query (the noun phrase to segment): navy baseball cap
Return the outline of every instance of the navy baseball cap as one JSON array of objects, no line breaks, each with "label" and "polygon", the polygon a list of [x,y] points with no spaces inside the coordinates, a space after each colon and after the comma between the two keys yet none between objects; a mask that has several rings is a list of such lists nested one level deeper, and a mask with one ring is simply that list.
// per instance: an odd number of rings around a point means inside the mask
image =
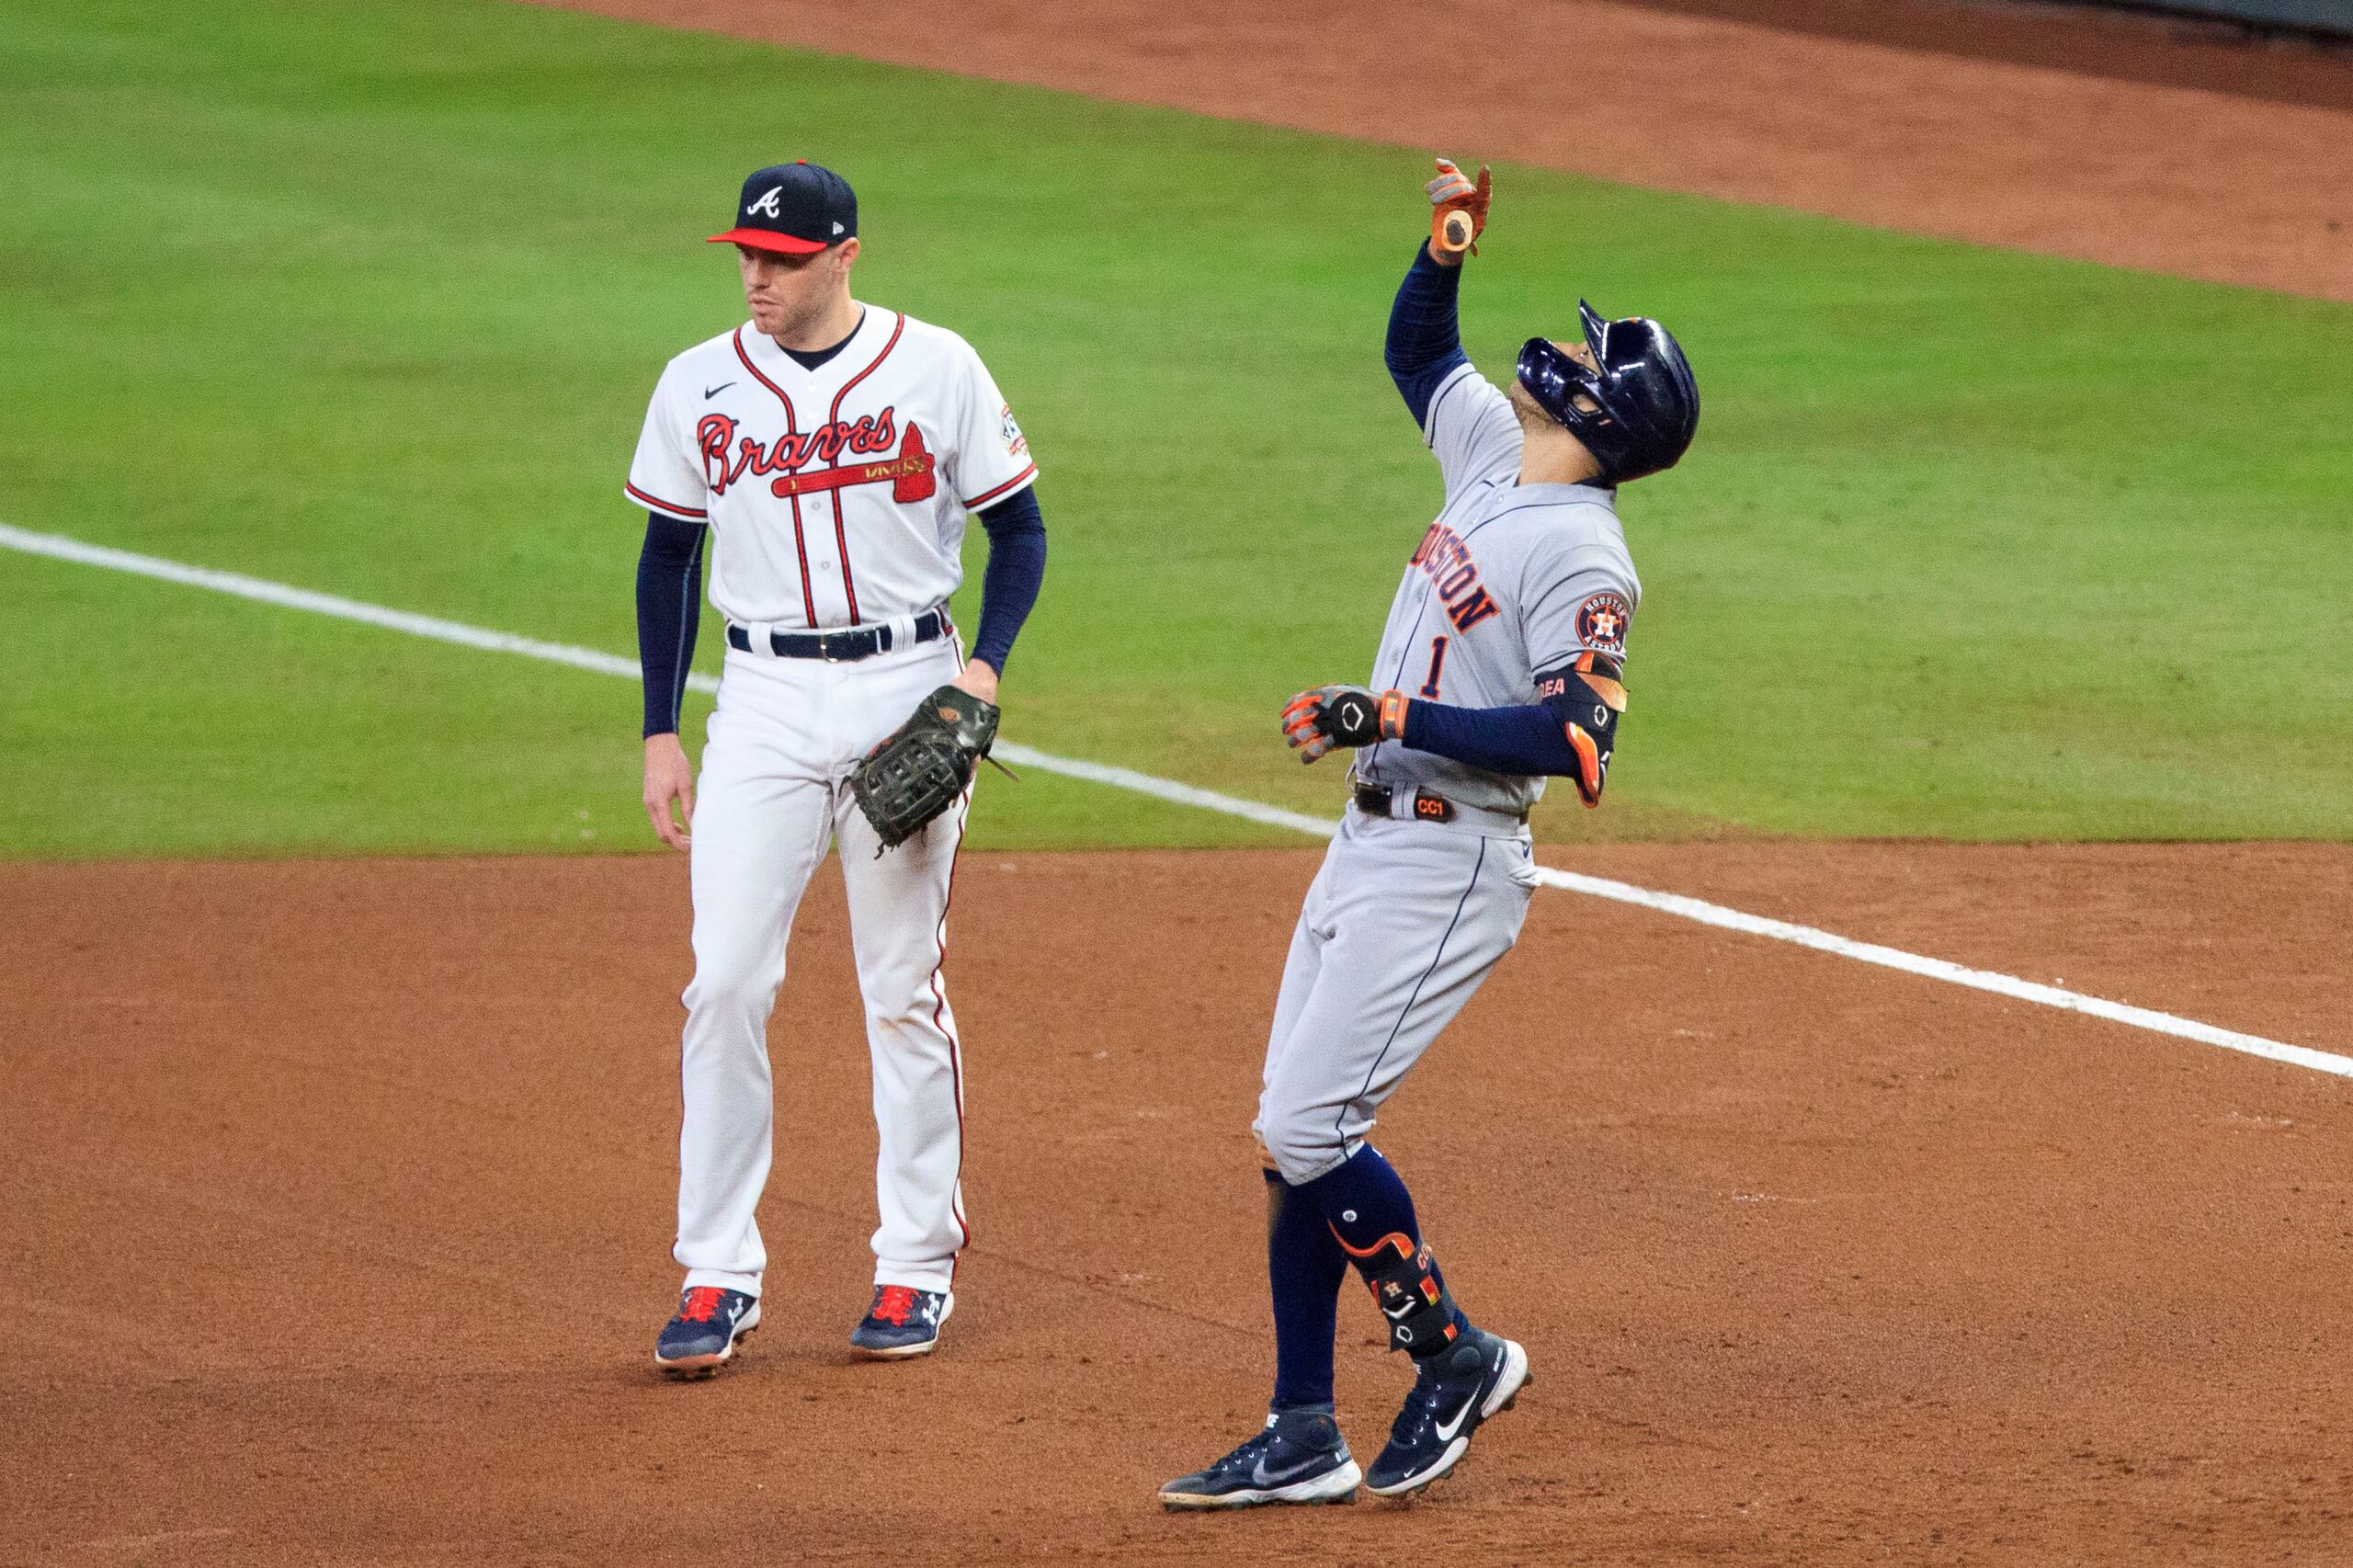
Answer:
[{"label": "navy baseball cap", "polygon": [[760,169],[745,180],[738,207],[736,227],[710,237],[710,243],[730,243],[788,255],[812,255],[857,234],[857,199],[847,182],[828,168],[802,161]]}]

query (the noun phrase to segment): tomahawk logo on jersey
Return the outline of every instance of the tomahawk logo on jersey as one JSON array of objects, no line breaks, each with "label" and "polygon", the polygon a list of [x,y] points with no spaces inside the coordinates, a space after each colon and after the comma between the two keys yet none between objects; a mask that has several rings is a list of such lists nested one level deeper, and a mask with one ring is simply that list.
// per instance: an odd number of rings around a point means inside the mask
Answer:
[{"label": "tomahawk logo on jersey", "polygon": [[763,335],[741,327],[687,350],[667,366],[653,396],[626,491],[649,510],[712,524],[716,544],[709,591],[712,605],[736,624],[793,630],[849,628],[917,614],[947,600],[961,583],[961,545],[970,513],[1011,495],[1033,481],[1037,469],[1008,406],[976,352],[958,335],[893,312],[870,308],[846,347],[812,371]]}]

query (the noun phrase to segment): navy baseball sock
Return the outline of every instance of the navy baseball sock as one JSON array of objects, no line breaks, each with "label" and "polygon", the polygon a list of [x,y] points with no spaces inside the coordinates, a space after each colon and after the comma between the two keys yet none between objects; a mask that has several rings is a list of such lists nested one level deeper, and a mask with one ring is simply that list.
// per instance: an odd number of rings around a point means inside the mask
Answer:
[{"label": "navy baseball sock", "polygon": [[1268,1217],[1267,1260],[1277,1337],[1277,1369],[1271,1409],[1332,1409],[1337,1292],[1347,1268],[1347,1260],[1315,1202],[1267,1168]]},{"label": "navy baseball sock", "polygon": [[1391,1348],[1405,1348],[1417,1358],[1438,1352],[1470,1328],[1470,1321],[1452,1299],[1429,1248],[1422,1242],[1410,1193],[1392,1165],[1370,1144],[1361,1144],[1342,1165],[1296,1189],[1313,1199],[1347,1256],[1354,1261],[1391,1326]]}]

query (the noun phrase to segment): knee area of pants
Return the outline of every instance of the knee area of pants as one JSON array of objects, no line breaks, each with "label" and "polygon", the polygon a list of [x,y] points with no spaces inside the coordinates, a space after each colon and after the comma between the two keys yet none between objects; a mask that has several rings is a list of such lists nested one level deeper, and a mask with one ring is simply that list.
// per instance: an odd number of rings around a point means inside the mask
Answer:
[{"label": "knee area of pants", "polygon": [[931,1031],[938,1028],[935,1020],[941,1008],[940,999],[927,987],[895,1004],[869,1003],[864,1010],[869,1027],[891,1031],[916,1028]]},{"label": "knee area of pants", "polygon": [[708,1011],[746,1011],[764,1017],[773,1004],[779,981],[748,969],[699,969],[681,998],[691,1014]]},{"label": "knee area of pants", "polygon": [[1347,1154],[1344,1140],[1327,1124],[1318,1126],[1309,1117],[1287,1118],[1276,1117],[1264,1121],[1260,1133],[1261,1148],[1274,1168],[1287,1183],[1297,1186],[1324,1175],[1345,1161]]}]

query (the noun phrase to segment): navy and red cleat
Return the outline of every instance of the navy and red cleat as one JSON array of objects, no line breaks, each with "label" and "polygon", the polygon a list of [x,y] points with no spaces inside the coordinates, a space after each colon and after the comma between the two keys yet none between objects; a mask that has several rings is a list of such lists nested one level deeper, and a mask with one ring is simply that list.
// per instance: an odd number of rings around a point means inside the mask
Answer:
[{"label": "navy and red cleat", "polygon": [[714,1287],[694,1287],[683,1291],[679,1310],[660,1331],[655,1356],[656,1365],[673,1377],[690,1379],[708,1378],[733,1357],[737,1343],[757,1327],[760,1315],[757,1299],[742,1291]]},{"label": "navy and red cleat", "polygon": [[900,1285],[878,1285],[870,1309],[849,1336],[856,1356],[870,1359],[897,1359],[928,1354],[937,1347],[940,1327],[953,1311],[954,1300],[951,1292],[932,1292]]}]

